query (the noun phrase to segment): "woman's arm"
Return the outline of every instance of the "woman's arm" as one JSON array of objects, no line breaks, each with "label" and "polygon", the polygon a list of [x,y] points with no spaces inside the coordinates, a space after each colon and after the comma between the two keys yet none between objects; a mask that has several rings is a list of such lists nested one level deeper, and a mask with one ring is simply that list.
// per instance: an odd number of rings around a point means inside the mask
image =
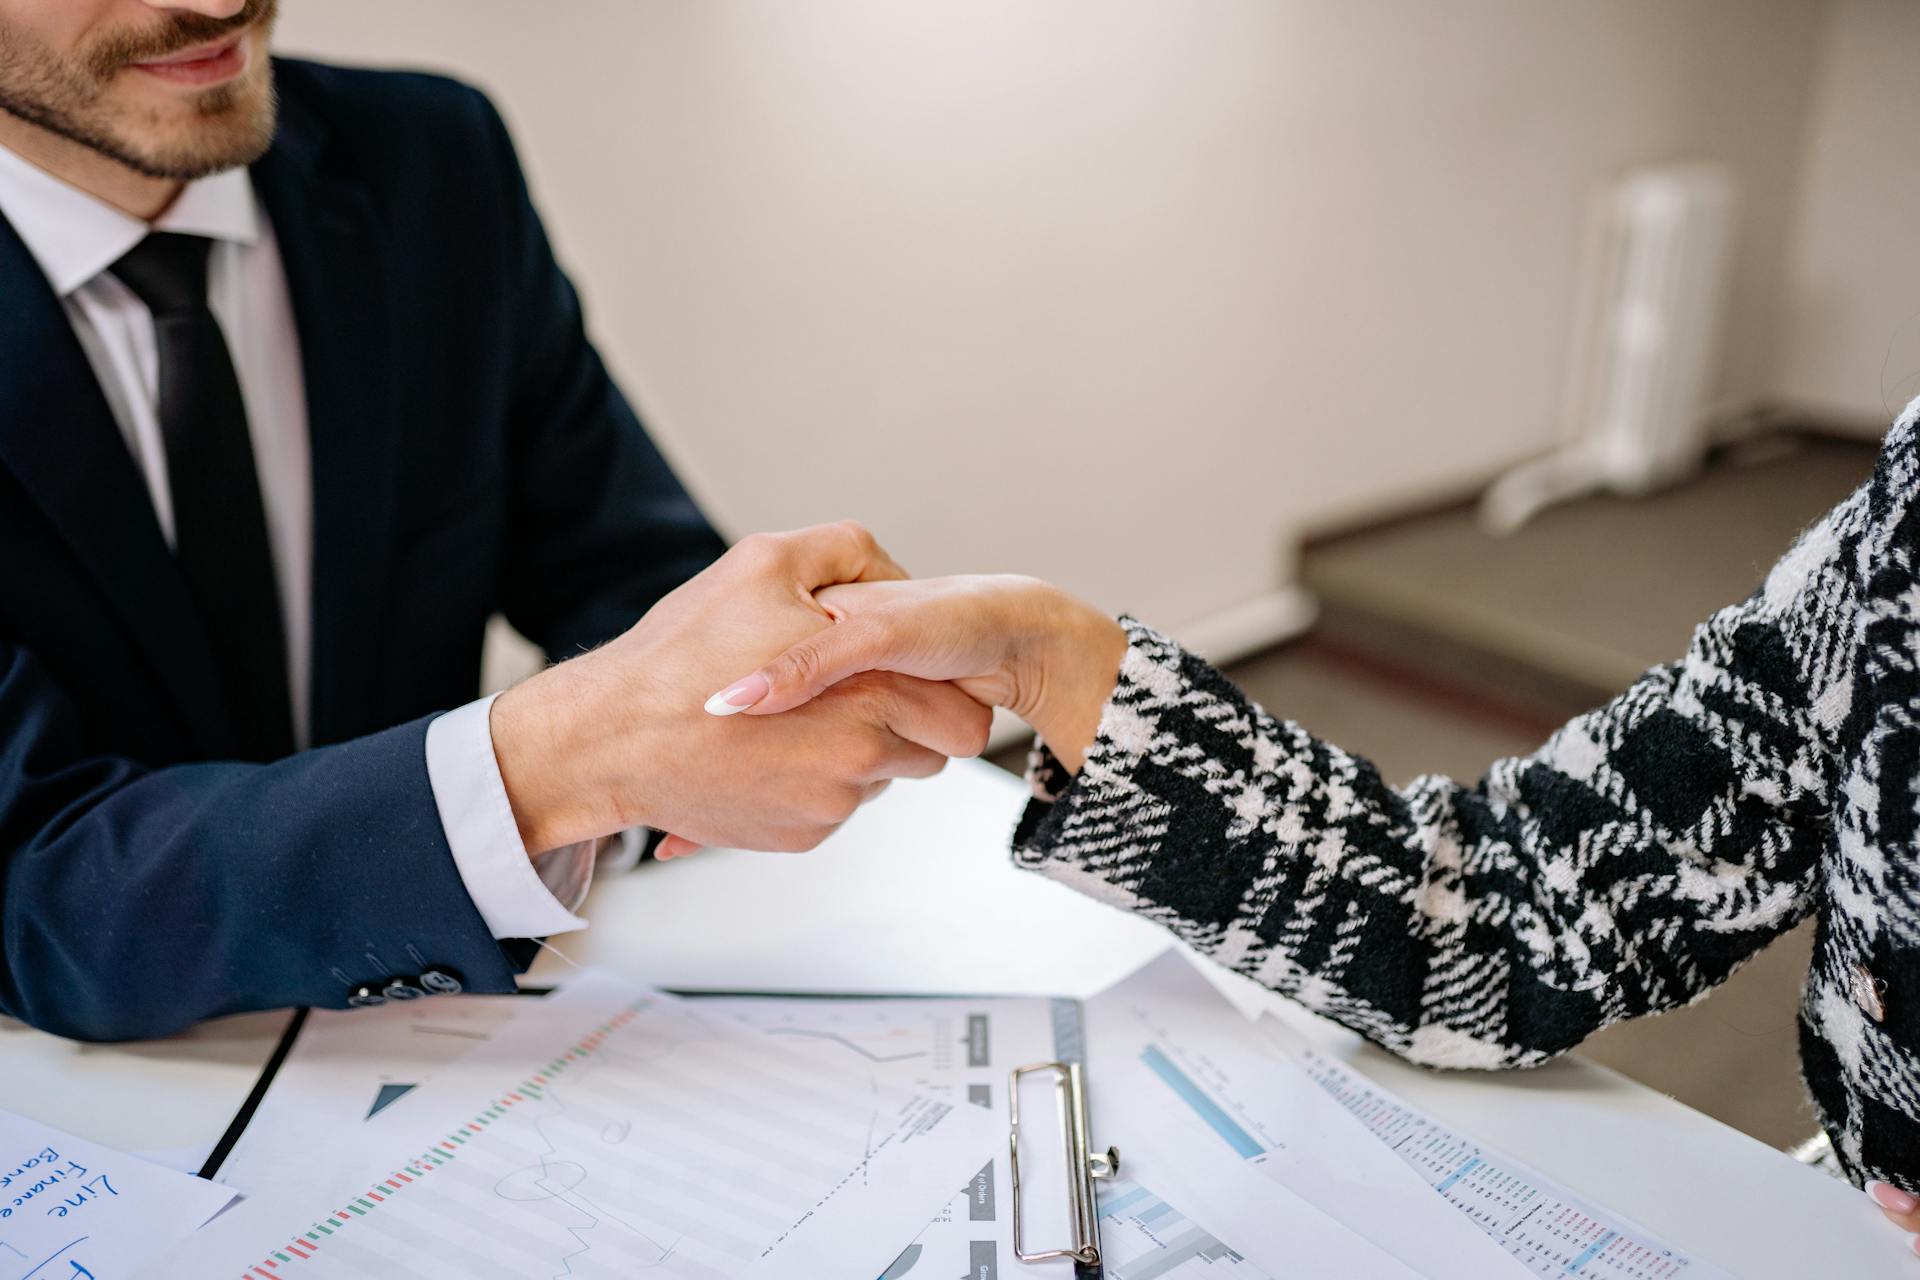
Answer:
[{"label": "woman's arm", "polygon": [[1568,724],[1534,755],[1497,762],[1476,785],[1433,776],[1389,788],[1371,764],[1262,711],[1211,668],[1137,622],[1097,741],[1075,779],[1029,811],[1016,843],[1019,862],[1103,900],[1157,919],[1201,950],[1413,1060],[1439,1067],[1479,1068],[1534,1065],[1575,1045],[1603,1025],[1694,1000],[1807,912],[1831,783],[1823,726],[1785,659],[1782,632],[1759,596],[1704,625],[1685,662],[1654,670],[1613,702]]},{"label": "woman's arm", "polygon": [[1536,1064],[1608,1023],[1692,1001],[1805,914],[1832,793],[1831,740],[1847,698],[1855,576],[1843,547],[1864,506],[1859,494],[1804,537],[1753,597],[1703,624],[1683,661],[1653,670],[1611,703],[1571,722],[1534,755],[1497,762],[1477,785],[1428,776],[1396,790],[1367,762],[1265,713],[1213,669],[1138,622],[1119,629],[1055,589],[1022,578],[956,579],[831,589],[821,599],[842,620],[728,691],[757,715],[777,713],[855,671],[879,665],[929,678],[957,678],[981,700],[1012,706],[1036,722],[1052,752],[1037,771],[1049,790],[1027,815],[1016,844],[1019,863],[1163,923],[1203,951],[1417,1061],[1460,1068]]}]

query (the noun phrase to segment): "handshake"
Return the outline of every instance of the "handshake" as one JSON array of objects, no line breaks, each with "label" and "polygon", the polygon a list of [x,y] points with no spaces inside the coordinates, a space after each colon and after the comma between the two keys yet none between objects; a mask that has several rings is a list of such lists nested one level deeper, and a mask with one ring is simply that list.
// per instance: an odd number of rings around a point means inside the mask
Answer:
[{"label": "handshake", "polygon": [[595,650],[554,666],[499,696],[490,715],[495,754],[521,836],[530,855],[642,825],[669,833],[658,854],[670,858],[709,844],[777,851],[810,850],[895,778],[931,777],[951,758],[977,756],[985,747],[994,706],[1006,706],[1035,727],[1066,766],[1075,770],[1093,739],[1127,642],[1119,625],[1082,601],[1035,579],[1005,575],[912,581],[863,527],[850,522],[748,538],[662,600],[625,634]]}]

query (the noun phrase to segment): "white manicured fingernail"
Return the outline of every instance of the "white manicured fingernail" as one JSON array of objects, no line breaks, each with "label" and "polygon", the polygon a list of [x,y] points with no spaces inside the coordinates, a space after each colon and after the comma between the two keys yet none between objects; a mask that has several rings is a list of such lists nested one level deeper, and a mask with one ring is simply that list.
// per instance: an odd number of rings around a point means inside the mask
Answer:
[{"label": "white manicured fingernail", "polygon": [[707,713],[717,716],[730,716],[746,710],[764,698],[771,689],[765,676],[757,674],[734,684],[709,698],[703,706]]},{"label": "white manicured fingernail", "polygon": [[1884,1181],[1875,1180],[1867,1183],[1865,1190],[1870,1197],[1883,1208],[1899,1213],[1911,1213],[1920,1203],[1913,1195]]}]

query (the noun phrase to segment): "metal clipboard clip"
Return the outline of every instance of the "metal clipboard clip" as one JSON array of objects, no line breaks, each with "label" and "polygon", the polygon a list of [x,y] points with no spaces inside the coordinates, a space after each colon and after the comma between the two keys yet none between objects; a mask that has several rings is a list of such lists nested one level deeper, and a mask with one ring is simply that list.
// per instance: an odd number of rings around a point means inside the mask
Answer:
[{"label": "metal clipboard clip", "polygon": [[[1083,1072],[1079,1062],[1048,1062],[1018,1067],[1010,1073],[1009,1104],[1010,1123],[1009,1162],[1012,1197],[1013,1251],[1022,1264],[1069,1258],[1075,1263],[1075,1277],[1100,1277],[1103,1267],[1094,1180],[1118,1176],[1120,1155],[1114,1146],[1101,1153],[1091,1151]],[[1020,1157],[1020,1084],[1025,1075],[1050,1072],[1055,1078],[1061,1130],[1064,1138],[1073,1240],[1071,1248],[1027,1252],[1023,1245]]]}]

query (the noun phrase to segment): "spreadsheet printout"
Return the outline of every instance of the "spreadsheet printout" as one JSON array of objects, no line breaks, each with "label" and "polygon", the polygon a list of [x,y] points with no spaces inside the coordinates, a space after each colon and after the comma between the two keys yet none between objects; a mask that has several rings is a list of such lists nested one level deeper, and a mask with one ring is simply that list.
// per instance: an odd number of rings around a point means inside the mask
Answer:
[{"label": "spreadsheet printout", "polygon": [[1534,1274],[1587,1280],[1732,1280],[1725,1272],[1676,1249],[1519,1162],[1450,1131],[1351,1068],[1313,1049],[1302,1037],[1269,1015],[1259,1025],[1275,1043],[1296,1058],[1311,1077],[1457,1210]]}]

